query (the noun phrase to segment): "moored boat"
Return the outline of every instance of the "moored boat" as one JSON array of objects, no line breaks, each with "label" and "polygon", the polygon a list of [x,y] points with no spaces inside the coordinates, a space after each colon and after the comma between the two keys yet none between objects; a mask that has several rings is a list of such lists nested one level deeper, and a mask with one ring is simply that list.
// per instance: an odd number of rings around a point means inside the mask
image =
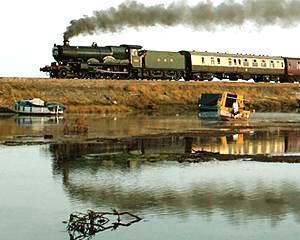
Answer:
[{"label": "moored boat", "polygon": [[203,95],[202,93],[200,97],[199,95],[198,103],[198,107],[200,112],[217,112],[218,110],[218,101],[221,97],[222,94],[217,93],[204,93]]},{"label": "moored boat", "polygon": [[36,115],[60,115],[64,113],[65,108],[62,104],[56,103],[47,102],[39,98],[28,98],[22,100],[16,101],[15,106],[15,112],[19,114]]}]

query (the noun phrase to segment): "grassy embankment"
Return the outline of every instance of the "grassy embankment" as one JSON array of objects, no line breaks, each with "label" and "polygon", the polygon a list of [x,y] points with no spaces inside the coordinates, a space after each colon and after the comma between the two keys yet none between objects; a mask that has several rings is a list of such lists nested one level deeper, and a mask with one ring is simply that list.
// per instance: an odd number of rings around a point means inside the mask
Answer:
[{"label": "grassy embankment", "polygon": [[25,97],[38,97],[48,101],[53,101],[63,103],[67,108],[67,112],[102,113],[123,112],[151,110],[158,111],[180,111],[192,109],[196,109],[196,105],[198,97],[201,93],[221,93],[225,91],[237,92],[250,100],[246,105],[259,111],[286,111],[297,107],[296,99],[300,97],[300,88],[299,84],[242,83],[216,82],[184,82],[162,81],[141,81],[115,80],[111,81],[103,80],[79,80],[61,79],[57,80],[49,79],[27,78],[0,78],[0,106],[12,106],[15,100],[21,99]]}]

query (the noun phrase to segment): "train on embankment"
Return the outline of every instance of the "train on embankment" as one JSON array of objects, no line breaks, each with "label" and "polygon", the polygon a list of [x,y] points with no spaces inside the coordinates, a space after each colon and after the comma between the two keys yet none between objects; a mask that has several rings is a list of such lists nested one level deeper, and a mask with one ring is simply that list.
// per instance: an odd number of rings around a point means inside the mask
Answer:
[{"label": "train on embankment", "polygon": [[176,80],[180,79],[189,80],[210,80],[214,78],[234,80],[242,79],[247,80],[252,79],[256,82],[268,82],[272,81],[285,82],[294,82],[300,80],[300,58],[279,57],[260,55],[238,54],[218,53],[191,51],[184,50],[179,52],[146,50],[138,45],[128,45],[98,47],[95,42],[90,46],[71,46],[68,40],[65,40],[63,45],[54,45],[52,52],[53,56],[56,61],[44,67],[40,68],[40,71],[49,73],[51,78],[76,78],[109,79],[156,79],[167,80],[172,79]]}]

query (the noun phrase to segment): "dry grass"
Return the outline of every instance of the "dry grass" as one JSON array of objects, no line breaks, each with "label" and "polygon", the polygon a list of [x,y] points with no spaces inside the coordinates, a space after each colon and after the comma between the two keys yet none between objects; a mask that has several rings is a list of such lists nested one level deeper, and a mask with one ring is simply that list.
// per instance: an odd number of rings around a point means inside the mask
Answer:
[{"label": "dry grass", "polygon": [[299,85],[295,84],[238,83],[218,82],[180,82],[158,81],[140,81],[116,80],[112,81],[98,80],[36,79],[38,78],[0,78],[0,106],[9,106],[13,105],[15,100],[21,99],[25,97],[39,97],[47,101],[59,102],[63,104],[67,107],[67,112],[101,113],[118,112],[126,112],[134,110],[158,110],[167,106],[171,108],[178,106],[196,105],[199,95],[203,93],[221,93],[225,91],[237,92],[249,100],[247,105],[258,110],[287,110],[296,107],[296,100],[300,95],[300,90]]}]

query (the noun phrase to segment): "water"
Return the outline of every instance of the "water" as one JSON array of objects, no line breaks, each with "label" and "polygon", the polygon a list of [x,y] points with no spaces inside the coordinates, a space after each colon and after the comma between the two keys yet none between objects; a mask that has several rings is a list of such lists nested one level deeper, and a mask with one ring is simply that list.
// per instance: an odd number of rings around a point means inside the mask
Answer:
[{"label": "water", "polygon": [[248,122],[228,122],[220,121],[213,115],[198,116],[196,112],[189,115],[176,115],[172,116],[150,115],[98,115],[70,114],[60,118],[50,117],[40,117],[20,116],[0,117],[0,141],[18,135],[25,135],[33,136],[47,134],[52,134],[57,137],[62,137],[64,126],[75,122],[79,119],[90,128],[86,137],[121,137],[154,134],[161,134],[187,131],[192,132],[196,132],[206,130],[217,130],[224,131],[228,129],[234,129],[238,130],[243,129],[247,130],[264,129],[273,131],[279,129],[300,129],[300,113],[255,113]]},{"label": "water", "polygon": [[[179,163],[175,161],[164,161],[152,162],[138,159],[102,160],[87,157],[96,153],[118,152],[130,145],[130,150],[139,150],[143,141],[143,150],[145,154],[172,152],[183,153],[197,150],[216,151],[226,153],[242,154],[246,153],[291,154],[300,154],[299,133],[299,114],[281,114],[273,116],[269,114],[259,114],[248,123],[221,123],[214,119],[200,119],[194,116],[178,116],[173,117],[151,116],[156,122],[148,125],[148,116],[121,118],[120,123],[112,117],[107,118],[98,116],[89,118],[89,136],[104,135],[114,132],[116,136],[125,136],[149,134],[157,134],[161,129],[165,130],[165,136],[139,137],[127,141],[101,145],[85,145],[74,152],[73,146],[66,145],[0,146],[0,186],[1,190],[0,207],[0,239],[69,239],[62,221],[67,220],[70,213],[74,211],[84,211],[91,209],[102,211],[114,208],[124,211],[128,210],[144,218],[144,220],[131,226],[97,234],[96,239],[273,239],[295,239],[300,232],[300,164],[250,162],[240,160],[227,162],[187,163]],[[63,123],[55,122],[31,123],[26,127],[9,118],[0,121],[0,126],[11,126],[0,133],[3,140],[19,134],[39,135],[49,129],[60,136]],[[220,129],[230,128],[235,131],[210,136],[194,135],[197,130]],[[90,131],[98,126],[100,120],[101,125],[106,122],[105,128]],[[138,122],[140,128],[134,129]]]}]

